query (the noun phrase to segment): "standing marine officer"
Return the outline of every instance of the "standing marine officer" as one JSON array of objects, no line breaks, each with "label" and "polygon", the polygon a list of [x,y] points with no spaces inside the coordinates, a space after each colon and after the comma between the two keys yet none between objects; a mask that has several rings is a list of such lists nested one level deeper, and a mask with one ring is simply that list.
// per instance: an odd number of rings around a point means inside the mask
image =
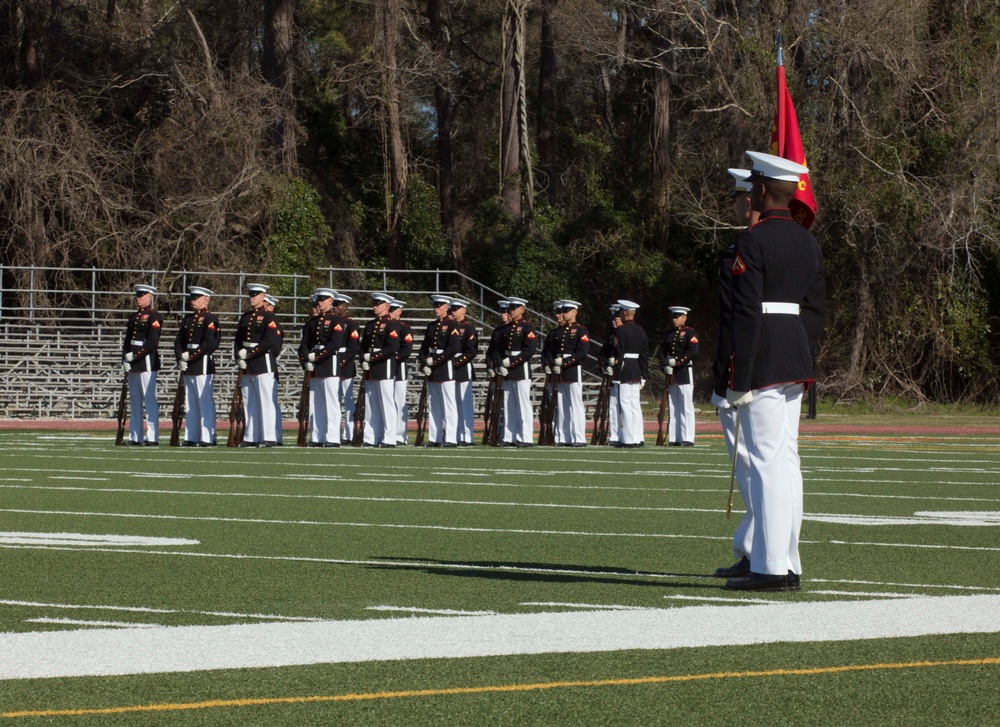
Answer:
[{"label": "standing marine officer", "polygon": [[453,362],[455,376],[456,402],[458,413],[457,441],[459,446],[472,446],[474,442],[474,431],[475,417],[473,384],[475,377],[473,362],[478,354],[478,333],[474,324],[466,318],[468,303],[461,298],[453,298],[450,303],[450,312],[460,330],[461,347]]},{"label": "standing marine officer", "polygon": [[395,398],[395,358],[400,346],[400,326],[388,313],[393,296],[380,292],[372,295],[373,319],[367,323],[361,338],[361,347],[365,402],[364,445],[389,448],[396,446],[398,426]]},{"label": "standing marine officer", "polygon": [[412,329],[410,325],[400,319],[405,305],[405,301],[394,299],[390,302],[389,315],[400,325],[400,348],[395,357],[397,365],[394,388],[394,395],[397,411],[398,428],[396,441],[396,445],[408,445],[408,433],[409,409],[407,401],[407,393],[409,368],[406,364],[412,353],[413,342]]},{"label": "standing marine officer", "polygon": [[508,297],[508,314],[510,318],[501,346],[503,358],[500,362],[500,374],[504,377],[503,442],[505,446],[529,447],[533,445],[533,429],[534,419],[530,396],[531,378],[530,360],[536,353],[538,346],[538,337],[534,326],[524,318],[527,301],[516,297]]},{"label": "standing marine officer", "polygon": [[589,353],[590,341],[587,328],[577,322],[579,303],[572,300],[561,300],[559,308],[562,318],[562,329],[553,358],[552,370],[558,381],[558,403],[555,426],[557,443],[563,446],[586,447],[586,416],[582,395],[582,364]]},{"label": "standing marine officer", "polygon": [[188,291],[188,301],[192,311],[184,316],[174,343],[174,353],[184,379],[185,399],[187,410],[185,424],[186,435],[182,446],[214,446],[216,442],[216,427],[217,417],[214,399],[214,381],[215,365],[213,353],[219,348],[221,340],[220,322],[217,316],[209,311],[213,291],[199,286],[189,286]]},{"label": "standing marine officer", "polygon": [[[130,418],[129,445],[157,446],[159,433],[159,413],[156,395],[156,381],[160,363],[158,345],[163,323],[163,316],[151,306],[156,290],[153,286],[141,284],[134,286],[134,296],[137,309],[129,317],[122,347],[122,369],[127,374],[130,404]],[[145,412],[145,433],[143,426]]]},{"label": "standing marine officer", "polygon": [[621,313],[622,324],[614,332],[613,356],[616,360],[615,369],[616,377],[619,381],[619,412],[620,440],[616,446],[626,448],[638,448],[644,446],[644,423],[641,405],[640,393],[648,376],[648,360],[649,356],[648,339],[644,330],[634,320],[639,304],[628,300],[617,300]]},{"label": "standing marine officer", "polygon": [[427,325],[419,355],[428,384],[428,396],[429,408],[427,439],[428,446],[457,447],[458,412],[455,399],[456,389],[454,382],[454,359],[461,349],[461,330],[449,312],[451,296],[443,294],[431,295],[436,320]]},{"label": "standing marine officer", "polygon": [[268,286],[258,283],[250,283],[247,288],[250,309],[241,316],[233,342],[233,355],[239,368],[244,372],[242,386],[246,422],[245,437],[240,447],[271,447],[277,445],[276,418],[273,402],[274,364],[270,351],[279,344],[278,326],[273,313],[267,310],[265,298]]},{"label": "standing marine officer", "polygon": [[670,306],[672,325],[661,344],[659,354],[660,363],[667,378],[670,411],[668,433],[668,442],[670,446],[693,446],[695,435],[695,417],[693,397],[693,378],[692,361],[698,353],[699,347],[697,332],[686,324],[690,309],[682,306]]}]

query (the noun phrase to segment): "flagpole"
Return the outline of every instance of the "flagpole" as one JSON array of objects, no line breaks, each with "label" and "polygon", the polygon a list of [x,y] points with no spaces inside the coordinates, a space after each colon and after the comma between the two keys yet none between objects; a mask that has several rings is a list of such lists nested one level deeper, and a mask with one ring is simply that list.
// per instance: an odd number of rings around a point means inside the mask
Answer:
[{"label": "flagpole", "polygon": [[785,94],[781,92],[785,85],[783,58],[783,38],[781,30],[781,23],[779,22],[776,38],[777,54],[777,67],[776,71],[778,92],[777,95],[776,133],[777,139],[777,150],[776,155],[782,156],[785,148],[785,138],[786,134],[785,121]]}]

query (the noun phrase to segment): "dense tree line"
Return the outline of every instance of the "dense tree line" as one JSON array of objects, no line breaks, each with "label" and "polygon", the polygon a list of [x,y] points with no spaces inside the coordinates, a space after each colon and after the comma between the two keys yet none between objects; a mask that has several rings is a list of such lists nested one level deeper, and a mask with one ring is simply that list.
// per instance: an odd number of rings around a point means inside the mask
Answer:
[{"label": "dense tree line", "polygon": [[0,259],[6,264],[308,273],[318,265],[458,269],[498,289],[543,303],[562,296],[582,300],[600,332],[603,306],[616,296],[639,299],[646,327],[662,333],[666,305],[688,304],[705,340],[713,338],[717,257],[733,238],[726,166],[745,166],[744,149],[767,149],[774,108],[775,32],[783,27],[786,66],[820,209],[813,229],[825,250],[831,310],[818,359],[826,392],[847,398],[897,393],[918,400],[985,400],[996,397],[1000,354],[1000,190],[1000,10],[992,0],[621,0],[0,0]]}]

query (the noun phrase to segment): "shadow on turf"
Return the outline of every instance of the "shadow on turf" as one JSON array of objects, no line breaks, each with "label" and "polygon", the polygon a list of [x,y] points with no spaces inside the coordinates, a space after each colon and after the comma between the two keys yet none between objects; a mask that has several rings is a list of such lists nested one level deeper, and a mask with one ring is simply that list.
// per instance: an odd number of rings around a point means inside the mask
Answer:
[{"label": "shadow on turf", "polygon": [[[385,557],[380,559],[394,562],[383,565],[366,566],[375,569],[406,570],[411,571],[418,570],[430,574],[457,577],[512,581],[558,583],[578,583],[582,582],[621,585],[628,585],[702,589],[718,585],[718,581],[707,574],[638,571],[630,569],[547,563],[499,561],[451,561],[420,559],[402,557],[398,558]],[[694,578],[705,581],[700,583],[663,582],[662,578]],[[399,565],[400,561],[413,563],[413,565]]]}]

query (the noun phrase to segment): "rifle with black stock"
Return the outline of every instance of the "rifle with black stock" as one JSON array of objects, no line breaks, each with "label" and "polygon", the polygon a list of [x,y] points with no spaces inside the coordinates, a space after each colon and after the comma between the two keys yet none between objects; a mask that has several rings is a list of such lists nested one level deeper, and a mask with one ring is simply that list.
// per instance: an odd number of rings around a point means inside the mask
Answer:
[{"label": "rifle with black stock", "polygon": [[354,431],[351,444],[355,447],[362,447],[364,440],[364,435],[366,407],[364,384],[368,376],[368,372],[363,372],[358,385],[358,391],[355,400]]},{"label": "rifle with black stock", "polygon": [[420,447],[424,446],[425,433],[426,429],[428,412],[427,408],[428,382],[430,377],[425,375],[422,383],[417,412],[416,417],[416,424],[417,428],[415,440],[415,446]]},{"label": "rifle with black stock", "polygon": [[550,383],[553,375],[549,372],[545,377],[543,385],[543,391],[541,401],[539,407],[539,425],[538,444],[541,446],[548,445],[551,433],[552,425],[552,397]]},{"label": "rifle with black stock", "polygon": [[666,442],[666,436],[669,425],[669,413],[668,398],[669,386],[673,376],[668,374],[665,378],[663,392],[661,398],[657,419],[658,423],[658,433],[656,442],[656,446],[665,446]]},{"label": "rifle with black stock", "polygon": [[172,423],[169,445],[172,447],[176,447],[180,446],[180,435],[181,425],[184,415],[185,396],[184,385],[184,372],[180,371],[174,397],[170,418]]},{"label": "rifle with black stock", "polygon": [[496,395],[496,386],[495,377],[490,377],[486,398],[484,404],[482,417],[484,426],[483,427],[482,444],[485,445],[489,443],[491,435],[491,416],[493,401]]},{"label": "rifle with black stock", "polygon": [[306,370],[304,376],[302,388],[300,393],[298,411],[298,422],[299,424],[297,442],[297,447],[306,447],[307,445],[310,408],[310,385],[313,372]]},{"label": "rifle with black stock", "polygon": [[499,446],[501,440],[500,425],[503,408],[503,389],[505,378],[503,375],[498,373],[494,378],[494,390],[493,405],[490,414],[490,437],[488,443],[492,446]]},{"label": "rifle with black stock", "polygon": [[124,375],[116,408],[117,430],[115,445],[120,446],[124,444],[125,423],[127,412],[128,386],[128,375],[127,371]]},{"label": "rifle with black stock", "polygon": [[229,431],[227,441],[227,447],[236,447],[243,442],[245,431],[245,419],[244,404],[241,385],[244,374],[244,370],[240,368],[237,378],[229,412]]}]

